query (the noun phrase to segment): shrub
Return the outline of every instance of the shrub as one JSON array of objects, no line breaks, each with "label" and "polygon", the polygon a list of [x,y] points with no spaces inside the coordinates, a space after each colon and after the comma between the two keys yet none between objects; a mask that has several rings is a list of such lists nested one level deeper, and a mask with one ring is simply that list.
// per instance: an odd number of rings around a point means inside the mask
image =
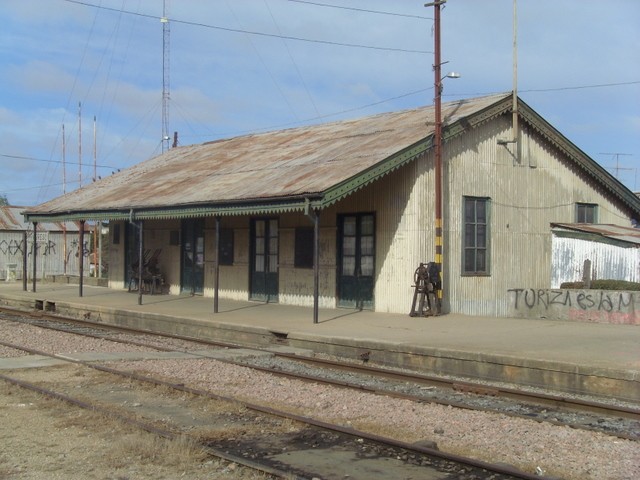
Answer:
[{"label": "shrub", "polygon": [[[611,290],[634,291],[640,291],[640,283],[620,280],[593,280],[591,283],[590,289],[603,290]],[[584,282],[565,282],[561,284],[560,288],[565,289],[586,289]]]}]

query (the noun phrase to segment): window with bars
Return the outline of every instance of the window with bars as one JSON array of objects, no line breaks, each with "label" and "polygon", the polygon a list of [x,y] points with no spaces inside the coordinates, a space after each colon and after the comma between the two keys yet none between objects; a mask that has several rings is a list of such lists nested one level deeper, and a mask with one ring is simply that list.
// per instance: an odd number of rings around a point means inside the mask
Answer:
[{"label": "window with bars", "polygon": [[490,275],[489,241],[490,237],[489,224],[489,210],[490,202],[488,198],[472,197],[464,197],[463,253],[462,266],[462,273],[466,275]]}]

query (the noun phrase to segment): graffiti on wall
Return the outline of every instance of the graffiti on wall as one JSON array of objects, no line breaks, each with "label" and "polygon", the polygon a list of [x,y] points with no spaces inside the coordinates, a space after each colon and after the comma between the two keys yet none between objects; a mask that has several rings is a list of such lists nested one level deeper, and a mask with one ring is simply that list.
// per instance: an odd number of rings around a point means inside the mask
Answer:
[{"label": "graffiti on wall", "polygon": [[23,242],[14,240],[7,241],[3,239],[0,242],[0,253],[5,255],[9,255],[14,256],[18,254],[23,255]]},{"label": "graffiti on wall", "polygon": [[545,316],[549,315],[550,311],[558,317],[573,320],[608,323],[627,324],[640,324],[640,311],[636,311],[636,301],[640,302],[636,292],[625,291],[579,290],[553,289],[532,289],[516,288],[507,290],[511,296],[512,304],[515,311],[527,316],[536,315]]},{"label": "graffiti on wall", "polygon": [[509,289],[508,291],[514,293],[514,305],[515,309],[526,308],[541,308],[548,309],[552,306],[556,305],[564,307],[575,307],[585,310],[595,310],[608,312],[624,310],[634,303],[633,292],[579,291],[567,290],[529,289]]},{"label": "graffiti on wall", "polygon": [[[12,256],[23,255],[24,241],[8,240],[0,240],[0,254]],[[46,240],[48,241],[36,242],[36,256],[39,252],[43,256],[56,255],[57,243],[51,240]],[[77,259],[79,252],[79,243],[77,239],[70,242],[70,248],[67,256],[68,258],[74,252]],[[88,257],[90,252],[89,251],[88,243],[85,241],[82,248],[82,257]],[[33,250],[30,246],[28,253],[28,255],[32,255]]]},{"label": "graffiti on wall", "polygon": [[[73,240],[71,243],[71,251],[75,251],[75,255],[77,258],[80,250],[79,247],[78,249],[79,244],[78,240]],[[82,250],[82,256],[84,257],[88,257],[89,255],[89,251],[87,242],[86,241],[83,243]]]}]

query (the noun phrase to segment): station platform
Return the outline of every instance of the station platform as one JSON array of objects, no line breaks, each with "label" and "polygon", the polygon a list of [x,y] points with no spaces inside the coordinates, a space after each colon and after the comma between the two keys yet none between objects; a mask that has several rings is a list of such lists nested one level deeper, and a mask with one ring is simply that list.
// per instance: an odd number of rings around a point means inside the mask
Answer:
[{"label": "station platform", "polygon": [[341,309],[320,309],[318,323],[314,325],[312,308],[219,299],[219,313],[213,313],[213,299],[201,296],[143,295],[142,305],[138,305],[138,293],[86,285],[80,298],[78,286],[58,283],[38,283],[35,292],[22,290],[22,283],[0,282],[0,306],[34,310],[101,323],[255,346],[276,346],[310,350],[360,361],[362,355],[368,357],[370,363],[410,369],[427,374],[434,373],[549,388],[556,391],[613,398],[640,404],[640,326],[573,322],[564,320],[481,317],[451,314],[434,317],[422,317]]}]

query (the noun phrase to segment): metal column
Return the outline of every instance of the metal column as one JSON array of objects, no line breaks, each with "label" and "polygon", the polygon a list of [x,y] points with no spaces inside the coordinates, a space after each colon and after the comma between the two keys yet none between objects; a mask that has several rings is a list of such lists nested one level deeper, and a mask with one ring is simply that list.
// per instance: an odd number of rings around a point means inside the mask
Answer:
[{"label": "metal column", "polygon": [[26,229],[23,233],[23,267],[22,269],[23,291],[27,292],[28,284],[28,278],[27,280],[28,272],[28,240],[27,233]]},{"label": "metal column", "polygon": [[143,254],[143,221],[139,220],[138,226],[139,236],[139,247],[138,284],[138,305],[142,305],[143,273],[143,265],[144,261]]},{"label": "metal column", "polygon": [[32,270],[32,291],[36,293],[36,281],[37,269],[36,265],[37,243],[37,234],[36,236],[37,228],[37,222],[33,222],[33,244],[32,259],[33,263]]},{"label": "metal column", "polygon": [[78,251],[79,271],[79,296],[82,297],[83,295],[83,287],[84,265],[84,240],[85,220],[80,220],[79,239]]},{"label": "metal column", "polygon": [[218,313],[219,305],[219,276],[220,238],[220,217],[216,215],[215,220],[215,243],[216,245],[214,258],[215,266],[215,270],[214,274],[215,278],[214,297],[214,313]]},{"label": "metal column", "polygon": [[314,296],[313,319],[314,324],[318,324],[319,296],[319,226],[320,214],[319,210],[314,210],[314,249],[313,254],[314,276]]}]

